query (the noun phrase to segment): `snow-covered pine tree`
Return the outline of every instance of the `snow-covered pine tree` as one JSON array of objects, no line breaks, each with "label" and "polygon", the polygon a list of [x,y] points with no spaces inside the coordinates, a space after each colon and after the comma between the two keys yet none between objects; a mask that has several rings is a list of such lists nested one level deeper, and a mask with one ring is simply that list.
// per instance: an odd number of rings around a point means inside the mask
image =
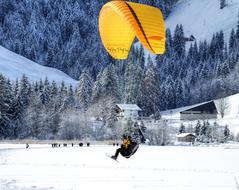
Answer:
[{"label": "snow-covered pine tree", "polygon": [[176,107],[176,102],[175,91],[174,87],[175,85],[171,75],[169,75],[166,80],[165,91],[165,96],[167,101],[165,102],[167,102],[166,109],[172,109]]},{"label": "snow-covered pine tree", "polygon": [[100,95],[99,93],[100,98],[104,98],[108,97],[113,99],[114,101],[118,101],[120,96],[118,89],[117,74],[115,72],[115,66],[112,64],[110,64],[104,69],[100,79],[99,78],[101,85]]},{"label": "snow-covered pine tree", "polygon": [[92,104],[88,111],[91,112],[92,115],[97,118],[102,118],[104,123],[107,128],[111,128],[112,131],[115,127],[115,117],[113,109],[116,103],[120,102],[120,97],[118,84],[116,71],[115,69],[115,65],[111,64],[110,63],[97,77],[97,79],[94,85],[93,92],[92,100]]},{"label": "snow-covered pine tree", "polygon": [[42,97],[41,96],[42,102],[45,106],[46,105],[49,103],[50,99],[50,84],[47,77],[46,77],[44,81],[44,85]]},{"label": "snow-covered pine tree", "polygon": [[173,42],[171,30],[168,28],[166,30],[166,40],[167,38],[166,43],[166,50],[165,54],[167,57],[171,57],[169,56],[172,54],[173,50]]},{"label": "snow-covered pine tree", "polygon": [[226,0],[220,0],[220,9],[224,9],[222,8],[226,7]]},{"label": "snow-covered pine tree", "polygon": [[199,43],[198,53],[199,59],[199,60],[204,61],[206,61],[208,59],[209,55],[213,57],[215,53],[215,42],[214,44],[215,39],[215,35],[214,34],[210,45],[210,47],[208,44],[206,40],[203,40],[205,41]]},{"label": "snow-covered pine tree", "polygon": [[28,107],[29,103],[30,93],[31,93],[30,88],[30,84],[26,75],[24,74],[21,79],[20,82],[19,86],[19,90],[18,95],[22,104],[24,110],[25,109]]},{"label": "snow-covered pine tree", "polygon": [[173,43],[174,50],[175,52],[177,57],[179,58],[184,57],[186,52],[185,49],[185,38],[184,34],[183,27],[182,25],[176,25],[175,32],[174,30]]},{"label": "snow-covered pine tree", "polygon": [[186,97],[184,95],[184,87],[181,80],[182,79],[178,79],[175,84],[175,91],[176,95],[175,93],[176,103],[176,107],[182,107],[184,105],[184,101]]},{"label": "snow-covered pine tree", "polygon": [[166,110],[167,108],[167,98],[165,92],[166,94],[166,84],[165,83],[167,82],[162,82],[162,84],[160,86],[160,103],[159,104],[160,110]]},{"label": "snow-covered pine tree", "polygon": [[139,64],[132,63],[128,63],[126,66],[126,69],[124,77],[125,79],[125,83],[124,98],[124,102],[127,103],[135,104],[139,101],[138,100],[140,93],[140,86],[142,79],[143,73],[142,69]]},{"label": "snow-covered pine tree", "polygon": [[184,133],[186,133],[186,128],[184,124],[182,123],[180,126],[179,130],[179,134]]},{"label": "snow-covered pine tree", "polygon": [[208,63],[206,62],[199,62],[203,65],[202,66],[200,73],[199,72],[200,79],[205,80],[209,78],[210,72],[209,68],[208,67]]},{"label": "snow-covered pine tree", "polygon": [[89,72],[85,71],[81,74],[81,75],[79,79],[77,91],[77,97],[79,101],[81,107],[85,110],[86,110],[88,106],[89,106],[92,101],[92,91],[94,82]]},{"label": "snow-covered pine tree", "polygon": [[160,107],[159,109],[160,102],[159,97],[160,99],[160,89],[159,91],[160,83],[159,72],[158,68],[154,65],[150,58],[149,57],[148,66],[146,72],[143,79],[141,83],[140,92],[140,96],[138,104],[144,111],[144,114],[147,116],[154,114],[152,115],[159,113]]},{"label": "snow-covered pine tree", "polygon": [[143,47],[144,46],[140,45],[139,51],[137,59],[138,59],[138,63],[136,64],[140,64],[142,71],[146,70],[145,69],[145,53],[143,52],[145,52]]},{"label": "snow-covered pine tree", "polygon": [[220,60],[223,60],[224,50],[225,45],[224,38],[224,34],[222,30],[218,33],[216,33],[216,47],[215,58],[220,58]]},{"label": "snow-covered pine tree", "polygon": [[234,29],[232,29],[229,40],[229,53],[230,53],[234,52],[237,45],[236,40],[236,34]]},{"label": "snow-covered pine tree", "polygon": [[66,86],[64,81],[62,81],[61,86],[59,92],[59,100],[61,104],[60,103],[61,107],[61,111],[63,111],[67,109],[67,86]]},{"label": "snow-covered pine tree", "polygon": [[236,37],[238,41],[239,39],[239,11],[238,14],[238,19],[237,24]]},{"label": "snow-covered pine tree", "polygon": [[43,118],[43,114],[47,114],[49,113],[44,113],[42,101],[39,95],[37,94],[36,94],[32,96],[32,100],[30,105],[27,110],[26,118],[27,128],[22,131],[21,135],[23,138],[27,138],[29,137],[38,139],[40,136],[40,135],[44,129],[44,126],[47,124]]},{"label": "snow-covered pine tree", "polygon": [[230,70],[229,61],[227,60],[223,62],[222,69],[222,76],[225,77],[230,73]]},{"label": "snow-covered pine tree", "polygon": [[61,110],[58,109],[59,104],[58,99],[61,96],[58,96],[58,87],[55,81],[52,81],[51,85],[50,86],[50,98],[49,107],[47,108],[48,116],[49,114],[48,121],[49,121],[48,128],[50,128],[46,131],[49,132],[48,136],[49,137],[50,137],[49,135],[52,135],[54,139],[56,137],[59,130],[61,120],[60,117],[61,117],[60,112]]},{"label": "snow-covered pine tree", "polygon": [[0,139],[5,138],[6,138],[10,135],[11,131],[10,127],[11,119],[11,115],[9,114],[9,110],[11,105],[11,101],[9,91],[7,86],[7,82],[5,78],[1,73],[0,75]]},{"label": "snow-covered pine tree", "polygon": [[230,136],[230,131],[228,126],[227,124],[224,128],[224,132],[223,132],[225,141],[226,143],[229,138]]},{"label": "snow-covered pine tree", "polygon": [[202,127],[200,121],[198,120],[196,125],[195,128],[194,132],[196,135],[197,138],[200,134],[201,128]]},{"label": "snow-covered pine tree", "polygon": [[53,80],[50,86],[50,100],[53,100],[57,98],[58,90],[58,88],[56,82]]},{"label": "snow-covered pine tree", "polygon": [[75,107],[75,96],[73,88],[74,87],[70,84],[68,87],[67,92],[67,108],[70,109],[74,109]]},{"label": "snow-covered pine tree", "polygon": [[13,93],[12,84],[9,79],[7,80],[6,80],[5,97],[7,101],[8,102],[4,102],[9,105],[9,108],[7,113],[8,113],[10,121],[9,126],[9,131],[8,138],[15,138],[17,137],[17,133],[16,128],[18,128],[18,126],[15,126],[15,115],[17,114],[16,111],[18,111],[14,109],[14,102],[15,104]]}]

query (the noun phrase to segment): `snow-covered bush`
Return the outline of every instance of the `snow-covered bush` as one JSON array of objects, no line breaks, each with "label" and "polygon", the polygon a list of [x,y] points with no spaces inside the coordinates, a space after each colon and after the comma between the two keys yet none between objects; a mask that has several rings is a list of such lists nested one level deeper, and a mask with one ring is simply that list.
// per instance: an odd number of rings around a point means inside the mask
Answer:
[{"label": "snow-covered bush", "polygon": [[88,121],[89,121],[87,117],[84,113],[76,112],[68,112],[63,115],[63,117],[62,121],[60,125],[60,129],[58,134],[60,139],[68,140],[77,139],[77,140],[90,139],[93,132],[93,130]]},{"label": "snow-covered bush", "polygon": [[[165,123],[164,124],[155,126],[156,127],[148,128],[146,131],[145,137],[149,140],[149,144],[152,145],[167,145],[171,144],[172,140],[171,137],[173,133],[173,132],[172,128]],[[175,134],[176,136],[176,133]]]}]

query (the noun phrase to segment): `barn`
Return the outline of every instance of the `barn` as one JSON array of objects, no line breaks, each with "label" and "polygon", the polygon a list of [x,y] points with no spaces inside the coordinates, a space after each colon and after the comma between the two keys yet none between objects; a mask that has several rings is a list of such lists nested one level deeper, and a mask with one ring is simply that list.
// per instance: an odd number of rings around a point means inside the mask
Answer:
[{"label": "barn", "polygon": [[209,102],[208,102],[197,105],[191,107],[181,111],[180,114],[180,119],[183,120],[201,120],[212,119],[216,119],[218,114],[216,106],[214,102],[215,101],[211,101]]},{"label": "barn", "polygon": [[205,102],[198,104],[193,105],[175,109],[172,110],[162,111],[161,114],[162,119],[167,119],[186,120],[192,121],[196,120],[200,120],[217,119],[218,112],[214,101],[208,101],[210,102]]}]

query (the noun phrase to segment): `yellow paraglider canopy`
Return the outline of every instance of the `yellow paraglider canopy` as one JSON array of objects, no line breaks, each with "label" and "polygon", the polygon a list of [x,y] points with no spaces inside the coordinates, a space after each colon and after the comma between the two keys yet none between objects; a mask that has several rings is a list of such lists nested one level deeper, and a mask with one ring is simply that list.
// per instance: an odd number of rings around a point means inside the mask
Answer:
[{"label": "yellow paraglider canopy", "polygon": [[99,19],[99,30],[102,41],[104,46],[111,56],[116,59],[127,59],[131,46],[135,37],[142,43],[144,47],[154,54],[163,54],[165,50],[165,30],[163,16],[160,10],[154,7],[137,3],[128,2],[122,1],[112,1],[105,4],[102,8],[100,12]]}]

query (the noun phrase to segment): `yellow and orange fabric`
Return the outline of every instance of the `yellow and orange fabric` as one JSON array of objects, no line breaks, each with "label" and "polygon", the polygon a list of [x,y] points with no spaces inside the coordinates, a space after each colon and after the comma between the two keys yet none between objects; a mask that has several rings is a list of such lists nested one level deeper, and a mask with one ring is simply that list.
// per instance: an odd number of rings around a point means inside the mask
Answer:
[{"label": "yellow and orange fabric", "polygon": [[102,8],[100,12],[99,19],[99,30],[102,42],[104,46],[108,52],[113,58],[118,59],[127,59],[131,46],[136,36],[143,46],[149,51],[154,54],[163,54],[165,50],[165,30],[163,16],[160,10],[154,7],[142,4],[136,3],[117,0],[106,3]]}]

